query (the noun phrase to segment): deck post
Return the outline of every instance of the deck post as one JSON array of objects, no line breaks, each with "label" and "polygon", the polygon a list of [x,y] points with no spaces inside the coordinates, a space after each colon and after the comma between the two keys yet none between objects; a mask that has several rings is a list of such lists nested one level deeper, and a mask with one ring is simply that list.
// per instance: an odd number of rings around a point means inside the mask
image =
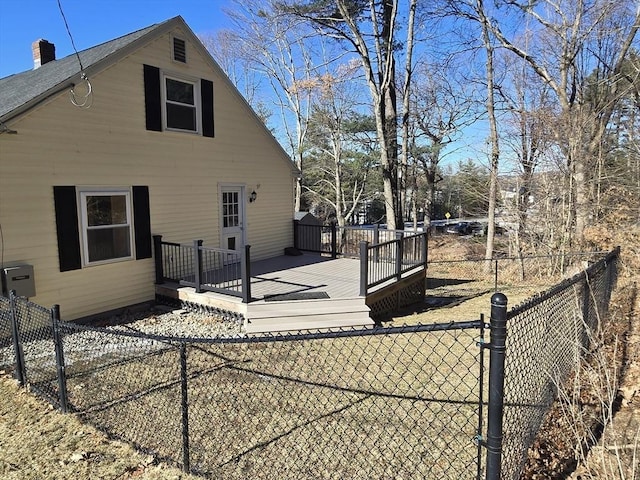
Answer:
[{"label": "deck post", "polygon": [[359,245],[360,269],[360,296],[366,297],[367,293],[368,281],[368,247],[369,243],[366,241],[361,241]]},{"label": "deck post", "polygon": [[396,240],[398,244],[397,248],[396,265],[396,272],[395,270],[397,280],[400,280],[402,276],[403,251],[404,243],[403,236],[403,232],[396,232]]},{"label": "deck post", "polygon": [[[373,237],[373,245],[377,245],[380,243],[379,240],[379,224],[375,223],[377,224],[374,224]],[[374,255],[373,262],[378,264],[379,260],[379,249],[377,248],[373,251]]]},{"label": "deck post", "polygon": [[20,386],[24,386],[26,382],[25,363],[21,337],[20,326],[16,301],[16,291],[11,289],[9,293],[10,309],[10,314],[12,338],[14,347],[15,361],[15,378]]},{"label": "deck post", "polygon": [[337,258],[337,233],[336,222],[332,221],[331,224],[331,258]]},{"label": "deck post", "polygon": [[163,284],[164,282],[163,260],[162,247],[162,235],[153,235],[154,256],[155,268],[155,284]]},{"label": "deck post", "polygon": [[243,254],[241,256],[241,270],[242,292],[242,303],[249,303],[251,300],[251,284],[250,251],[251,245],[245,245]]},{"label": "deck post", "polygon": [[426,270],[427,269],[428,241],[428,234],[425,232],[422,237],[421,246],[421,251],[422,261],[424,265],[424,269]]},{"label": "deck post", "polygon": [[202,271],[202,253],[201,248],[204,240],[193,240],[194,256],[194,271],[195,293],[202,293],[201,283]]}]

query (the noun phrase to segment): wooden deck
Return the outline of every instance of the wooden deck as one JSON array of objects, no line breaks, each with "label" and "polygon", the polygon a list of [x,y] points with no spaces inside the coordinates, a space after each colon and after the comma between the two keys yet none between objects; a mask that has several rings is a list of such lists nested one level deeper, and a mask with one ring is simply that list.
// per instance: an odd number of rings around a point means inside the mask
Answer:
[{"label": "wooden deck", "polygon": [[194,288],[170,284],[157,285],[156,290],[158,294],[183,301],[201,304],[244,315],[247,333],[259,332],[373,325],[365,299],[359,295],[359,260],[350,258],[332,258],[315,254],[305,254],[300,256],[281,256],[251,263],[252,303],[244,304],[239,298],[212,292],[196,293]]}]

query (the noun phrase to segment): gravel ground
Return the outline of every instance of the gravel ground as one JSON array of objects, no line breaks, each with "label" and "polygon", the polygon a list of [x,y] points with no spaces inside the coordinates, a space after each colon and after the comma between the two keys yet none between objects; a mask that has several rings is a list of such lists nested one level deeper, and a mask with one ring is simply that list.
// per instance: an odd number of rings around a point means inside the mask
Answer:
[{"label": "gravel ground", "polygon": [[150,309],[141,311],[126,311],[121,314],[104,319],[94,325],[104,326],[111,330],[136,331],[153,335],[176,337],[201,338],[219,338],[240,337],[245,336],[241,320],[223,318],[215,314],[204,312],[196,312],[159,305]]}]

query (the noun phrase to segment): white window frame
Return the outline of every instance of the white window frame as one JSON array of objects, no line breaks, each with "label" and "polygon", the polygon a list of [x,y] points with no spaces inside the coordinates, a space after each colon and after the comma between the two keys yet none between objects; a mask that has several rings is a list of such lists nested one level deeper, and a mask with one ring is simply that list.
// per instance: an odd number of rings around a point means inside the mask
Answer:
[{"label": "white window frame", "polygon": [[[162,106],[163,128],[167,131],[186,132],[184,133],[200,134],[202,129],[201,124],[202,109],[201,104],[200,82],[199,79],[188,77],[181,75],[168,72],[162,72],[161,79],[162,84],[161,86]],[[176,81],[193,85],[194,102],[193,107],[195,110],[195,130],[182,129],[168,126],[167,106],[168,102],[176,105],[192,107],[189,105],[168,100],[167,97],[167,79],[175,80]]]},{"label": "white window frame", "polygon": [[[117,187],[109,188],[101,187],[97,188],[85,187],[78,188],[79,220],[82,251],[82,266],[86,267],[133,260],[135,256],[133,213],[132,196],[131,188],[126,188]],[[120,224],[129,228],[129,233],[130,255],[125,257],[120,257],[96,261],[89,261],[89,245],[87,232],[90,230],[113,228],[113,226],[108,226],[90,227],[88,224],[87,201],[87,197],[92,196],[113,196],[116,195],[124,195],[126,200],[126,208],[127,224]]]}]

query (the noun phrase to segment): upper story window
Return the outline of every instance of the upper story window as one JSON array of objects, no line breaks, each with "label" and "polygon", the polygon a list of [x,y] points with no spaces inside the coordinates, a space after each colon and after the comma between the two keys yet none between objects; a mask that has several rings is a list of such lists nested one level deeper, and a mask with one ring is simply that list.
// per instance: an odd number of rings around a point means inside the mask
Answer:
[{"label": "upper story window", "polygon": [[198,97],[197,93],[198,87],[198,83],[178,79],[174,77],[165,76],[165,116],[166,128],[196,132],[198,131]]},{"label": "upper story window", "polygon": [[157,67],[144,64],[143,69],[145,108],[145,121],[146,129],[159,132],[166,130],[194,133],[213,138],[215,134],[214,123],[214,100],[213,81],[206,79],[197,79],[183,75],[178,72],[163,72]]},{"label": "upper story window", "polygon": [[131,195],[129,189],[119,191],[80,191],[81,223],[81,235],[83,243],[84,264],[89,265],[108,261],[130,259],[132,258],[133,249]]}]

